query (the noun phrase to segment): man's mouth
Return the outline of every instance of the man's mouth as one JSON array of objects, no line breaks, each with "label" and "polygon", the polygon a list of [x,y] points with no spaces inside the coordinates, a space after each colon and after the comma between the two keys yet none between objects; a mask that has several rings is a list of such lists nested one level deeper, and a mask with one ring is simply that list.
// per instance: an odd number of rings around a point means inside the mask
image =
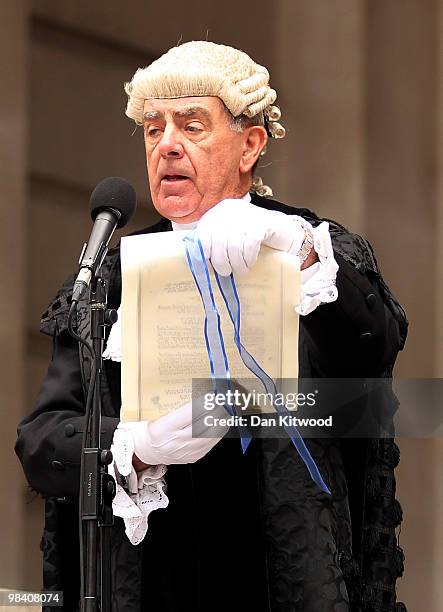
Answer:
[{"label": "man's mouth", "polygon": [[175,182],[184,181],[189,179],[189,177],[183,175],[177,174],[168,174],[163,176],[162,181],[167,182]]}]

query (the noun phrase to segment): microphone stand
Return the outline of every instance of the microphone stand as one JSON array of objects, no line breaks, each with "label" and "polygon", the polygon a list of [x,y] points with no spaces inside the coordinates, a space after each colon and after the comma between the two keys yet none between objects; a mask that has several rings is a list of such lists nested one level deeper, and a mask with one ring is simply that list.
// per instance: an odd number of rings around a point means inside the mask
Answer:
[{"label": "microphone stand", "polygon": [[[91,280],[90,293],[90,317],[91,345],[87,344],[70,326],[71,335],[87,346],[92,356],[91,376],[86,408],[85,428],[82,445],[79,505],[81,585],[80,604],[80,612],[111,612],[111,562],[110,529],[113,524],[112,502],[116,489],[115,481],[107,472],[107,467],[113,460],[111,450],[101,449],[100,435],[101,429],[101,404],[100,381],[103,364],[102,355],[104,349],[105,327],[117,321],[117,310],[107,308],[107,298],[105,282],[101,277],[94,275]],[[72,313],[76,312],[77,303],[73,301],[71,309]]]}]

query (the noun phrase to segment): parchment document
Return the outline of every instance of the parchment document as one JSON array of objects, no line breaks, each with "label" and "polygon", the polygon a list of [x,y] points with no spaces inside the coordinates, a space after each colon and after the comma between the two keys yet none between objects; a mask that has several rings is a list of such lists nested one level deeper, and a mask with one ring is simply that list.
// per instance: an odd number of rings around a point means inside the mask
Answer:
[{"label": "parchment document", "polygon": [[[193,378],[210,379],[210,366],[204,336],[204,308],[186,259],[183,230],[127,237],[121,240],[122,288],[122,402],[121,417],[122,421],[153,420],[191,400]],[[262,246],[257,263],[246,276],[235,278],[241,305],[241,339],[244,346],[272,379],[296,379],[298,375],[298,316],[294,309],[299,302],[300,275],[298,257]],[[221,326],[232,379],[250,379],[254,377],[243,364],[234,343],[234,329],[213,273],[212,266],[208,263],[214,295],[221,319]]]}]

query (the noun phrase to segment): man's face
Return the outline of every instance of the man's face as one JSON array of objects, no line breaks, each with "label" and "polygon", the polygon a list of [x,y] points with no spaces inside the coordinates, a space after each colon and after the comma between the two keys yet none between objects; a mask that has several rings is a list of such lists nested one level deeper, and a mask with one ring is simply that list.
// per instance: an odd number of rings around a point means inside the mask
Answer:
[{"label": "man's face", "polygon": [[187,97],[183,98],[146,100],[144,107],[144,133],[148,172],[151,194],[154,206],[161,215],[178,222],[186,223],[198,220],[205,212],[224,198],[241,197],[248,189],[248,180],[241,166],[241,161],[245,146],[245,134],[233,131],[228,124],[228,118],[222,102],[216,97]]}]

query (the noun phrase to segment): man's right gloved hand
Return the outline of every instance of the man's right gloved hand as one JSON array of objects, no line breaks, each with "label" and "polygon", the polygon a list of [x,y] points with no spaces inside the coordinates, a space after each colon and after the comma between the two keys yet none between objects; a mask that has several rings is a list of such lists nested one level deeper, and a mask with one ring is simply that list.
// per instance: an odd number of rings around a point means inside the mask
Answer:
[{"label": "man's right gloved hand", "polygon": [[[206,455],[223,437],[228,430],[228,427],[215,429],[204,424],[204,418],[209,413],[198,406],[198,402],[194,401],[194,412],[191,402],[161,417],[155,421],[149,422],[145,421],[120,423],[118,429],[130,431],[134,441],[134,454],[146,465],[165,465],[194,463]],[[194,430],[194,436],[198,432],[199,436],[214,433],[218,437],[191,437]],[[219,410],[218,416],[229,416],[224,408]]]}]

